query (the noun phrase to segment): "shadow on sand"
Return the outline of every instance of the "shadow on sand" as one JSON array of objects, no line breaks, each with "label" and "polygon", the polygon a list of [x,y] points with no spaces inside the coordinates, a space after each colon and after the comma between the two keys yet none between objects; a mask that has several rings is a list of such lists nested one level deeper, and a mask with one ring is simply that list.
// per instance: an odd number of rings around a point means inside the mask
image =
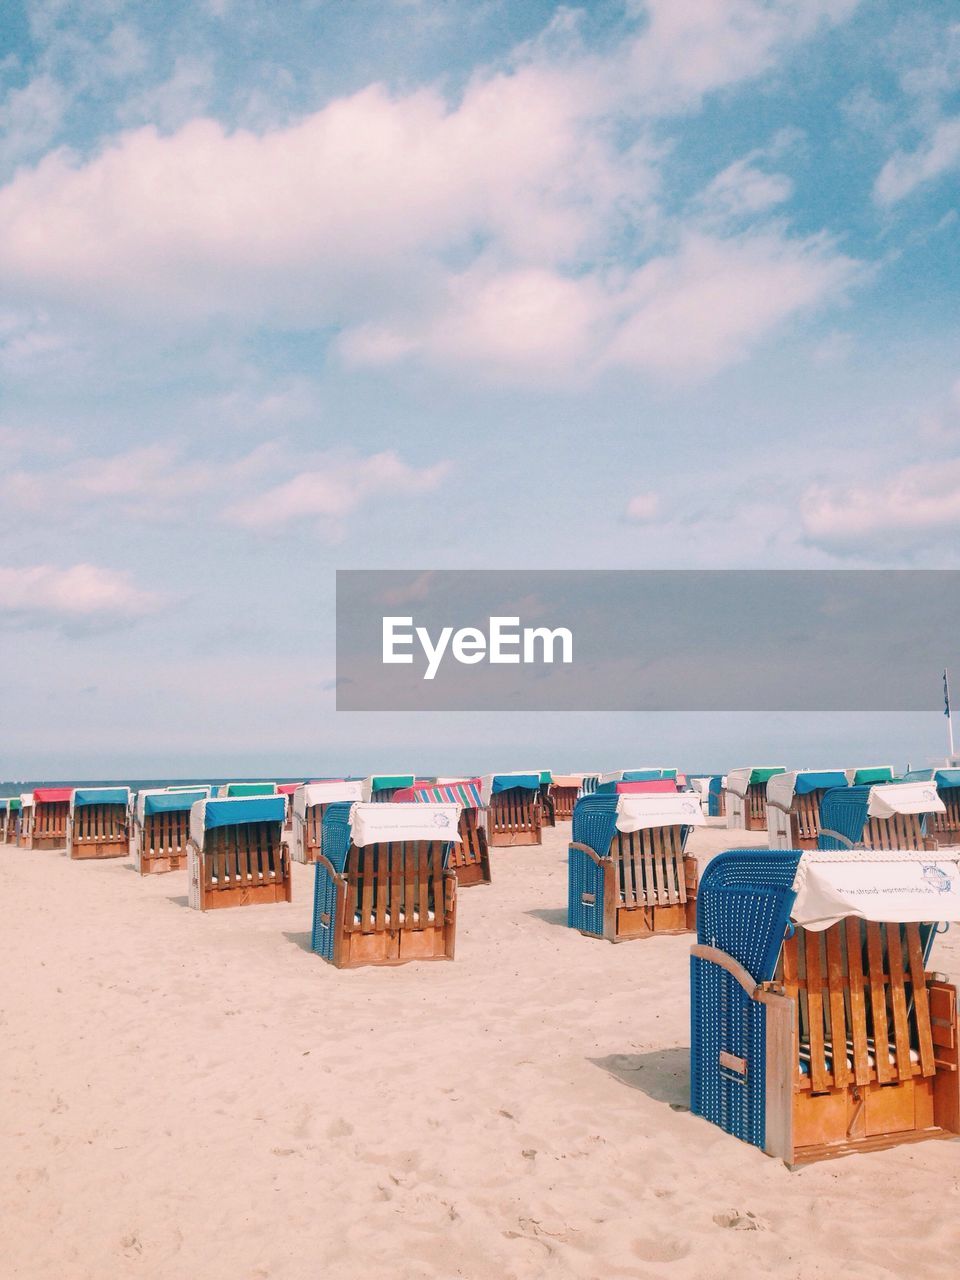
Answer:
[{"label": "shadow on sand", "polygon": [[310,932],[299,932],[283,931],[283,937],[291,943],[295,945],[305,952],[312,954],[312,945],[311,947],[312,936]]},{"label": "shadow on sand", "polygon": [[602,1058],[587,1059],[621,1082],[639,1090],[654,1100],[668,1104],[673,1110],[684,1111],[689,1109],[690,1091],[689,1048],[680,1046],[637,1054],[612,1054]]},{"label": "shadow on sand", "polygon": [[184,908],[189,908],[189,898],[184,894],[183,896],[177,896],[168,898],[168,901],[177,906]]},{"label": "shadow on sand", "polygon": [[538,908],[527,911],[525,914],[539,919],[551,925],[558,926],[567,927],[567,908]]}]

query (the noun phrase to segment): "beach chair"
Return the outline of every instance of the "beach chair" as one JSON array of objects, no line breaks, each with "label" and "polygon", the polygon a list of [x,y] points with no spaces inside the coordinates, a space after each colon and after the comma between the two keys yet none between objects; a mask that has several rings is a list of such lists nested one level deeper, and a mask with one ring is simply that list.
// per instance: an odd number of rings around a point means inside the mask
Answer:
[{"label": "beach chair", "polygon": [[936,839],[940,847],[960,843],[960,768],[942,768],[911,771],[903,775],[902,782],[921,781],[931,782],[936,786],[938,794],[944,805],[944,810],[927,814],[926,825],[927,835]]},{"label": "beach chair", "polygon": [[28,793],[21,793],[15,819],[13,841],[18,847],[24,848],[28,847],[32,827],[33,815],[33,792]]},{"label": "beach chair", "polygon": [[326,807],[331,803],[353,803],[361,800],[361,780],[327,780],[301,784],[294,793],[293,801],[294,829],[293,854],[294,860],[311,865],[322,850],[322,823]]},{"label": "beach chair", "polygon": [[747,768],[732,770],[727,774],[725,789],[725,804],[728,829],[738,829],[754,831],[762,831],[767,829],[766,798],[766,788],[770,777],[786,772],[784,767],[754,766]]},{"label": "beach chair", "polygon": [[288,844],[281,839],[285,817],[284,796],[273,794],[198,800],[191,807],[188,846],[188,901],[191,908],[204,910],[291,901],[292,885]]},{"label": "beach chair", "polygon": [[30,825],[25,834],[24,847],[36,849],[64,850],[66,847],[71,788],[45,788],[36,788],[33,793]]},{"label": "beach chair", "polygon": [[66,850],[70,858],[75,860],[126,857],[130,849],[130,790],[126,787],[100,787],[72,789],[68,815]]},{"label": "beach chair", "polygon": [[425,783],[395,792],[394,803],[456,804],[459,810],[457,830],[461,841],[451,846],[447,863],[448,868],[455,871],[459,888],[491,883],[491,872],[487,832],[482,818],[481,779],[447,779],[433,783]]},{"label": "beach chair", "polygon": [[878,850],[934,850],[937,846],[936,838],[928,834],[925,821],[927,815],[945,812],[945,807],[933,782],[906,782],[864,786],[853,786],[827,791],[821,802],[819,848],[825,850],[843,850],[857,847]]},{"label": "beach chair", "polygon": [[960,854],[752,850],[724,851],[708,864],[701,879],[697,910],[697,941],[691,957],[691,1110],[790,1165],[960,1132],[957,989],[927,967],[938,921],[960,921]]},{"label": "beach chair", "polygon": [[9,797],[0,797],[0,843],[6,843],[8,838],[7,834],[7,830],[10,820]]},{"label": "beach chair", "polygon": [[487,836],[490,846],[509,846],[540,845],[542,841],[542,812],[540,775],[535,773],[527,775],[509,774],[484,776],[481,786],[481,802],[487,813]]},{"label": "beach chair", "polygon": [[209,797],[210,789],[207,785],[191,788],[150,789],[137,793],[134,811],[132,849],[135,864],[141,875],[165,873],[185,869],[187,864],[190,829],[190,811],[195,802]]},{"label": "beach chair", "polygon": [[881,784],[895,781],[895,773],[892,765],[880,766],[858,767],[845,769],[847,783],[852,786]]},{"label": "beach chair", "polygon": [[411,787],[417,780],[415,775],[371,775],[362,780],[361,787],[362,803],[391,803],[395,792],[402,789]]},{"label": "beach chair", "polygon": [[294,823],[293,804],[293,797],[298,787],[304,784],[294,782],[292,783],[280,783],[276,784],[276,793],[284,796],[285,800],[285,816],[284,831],[292,832]]},{"label": "beach chair", "polygon": [[330,804],[324,816],[323,851],[316,856],[312,950],[337,968],[398,964],[419,959],[454,959],[456,923],[456,873],[446,865],[452,845],[457,844],[457,805],[371,802],[355,804]]},{"label": "beach chair", "polygon": [[21,807],[21,801],[18,795],[6,798],[5,822],[2,831],[4,843],[16,844],[17,830]]},{"label": "beach chair", "polygon": [[571,821],[574,807],[579,796],[584,779],[584,774],[553,774],[551,793],[554,804],[556,821]]},{"label": "beach chair", "polygon": [[[683,852],[690,829],[705,822],[699,802],[693,792],[605,792],[580,798],[575,809],[568,858],[568,925],[586,935],[615,942],[660,933],[678,933],[694,929],[697,886],[697,861]],[[622,787],[650,785],[642,783],[620,783]]]},{"label": "beach chair", "polygon": [[825,791],[837,788],[844,789],[848,784],[843,770],[822,771],[803,770],[782,773],[772,776],[767,784],[766,804],[770,848],[816,849],[820,830],[820,807]]}]

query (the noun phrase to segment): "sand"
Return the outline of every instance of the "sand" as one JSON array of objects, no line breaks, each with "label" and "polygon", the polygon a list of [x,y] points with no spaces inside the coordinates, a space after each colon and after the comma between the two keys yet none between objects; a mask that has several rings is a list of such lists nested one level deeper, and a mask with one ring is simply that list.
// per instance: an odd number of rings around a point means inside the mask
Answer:
[{"label": "sand", "polygon": [[[565,928],[567,825],[546,833],[542,849],[493,850],[494,885],[461,891],[456,962],[339,972],[309,953],[312,869],[294,863],[294,903],[199,914],[186,907],[186,873],[140,879],[127,861],[71,863],[61,854],[0,848],[4,922],[0,1131],[0,1275],[35,1280],[292,1280],[334,1277],[697,1277],[954,1276],[960,1247],[960,1143],[933,1141],[792,1171],[688,1113],[688,935],[609,945]],[[693,833],[698,854],[759,840],[713,827]],[[939,940],[935,967],[960,976],[957,932]]]}]

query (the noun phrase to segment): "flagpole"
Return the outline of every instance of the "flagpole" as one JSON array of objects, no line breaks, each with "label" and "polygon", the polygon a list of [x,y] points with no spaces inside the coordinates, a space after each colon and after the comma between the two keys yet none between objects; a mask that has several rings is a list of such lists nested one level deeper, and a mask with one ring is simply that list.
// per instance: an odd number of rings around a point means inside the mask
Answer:
[{"label": "flagpole", "polygon": [[945,712],[948,722],[949,750],[950,758],[952,763],[955,753],[954,739],[949,694],[948,673],[946,669],[944,671],[944,684]]}]

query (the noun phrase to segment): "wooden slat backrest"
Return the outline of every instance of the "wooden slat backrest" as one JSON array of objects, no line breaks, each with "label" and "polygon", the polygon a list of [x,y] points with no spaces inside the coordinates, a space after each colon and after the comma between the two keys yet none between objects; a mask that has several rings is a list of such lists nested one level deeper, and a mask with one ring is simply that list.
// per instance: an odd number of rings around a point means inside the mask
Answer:
[{"label": "wooden slat backrest", "polygon": [[819,810],[824,791],[820,789],[801,795],[795,795],[794,809],[797,837],[802,840],[815,841],[819,834]]},{"label": "wooden slat backrest", "polygon": [[319,804],[306,807],[304,821],[304,848],[322,849],[322,832],[323,816],[326,805]]},{"label": "wooden slat backrest", "polygon": [[862,841],[865,847],[880,850],[924,850],[924,841],[922,823],[922,816],[917,814],[895,814],[889,818],[868,818],[863,831]]},{"label": "wooden slat backrest", "polygon": [[33,831],[36,837],[49,839],[66,837],[66,833],[69,805],[69,801],[55,802],[40,802],[35,806]]},{"label": "wooden slat backrest", "polygon": [[282,877],[281,838],[278,822],[261,822],[220,826],[206,832],[204,846],[205,888],[209,891],[234,888],[244,885],[263,885],[276,882]]},{"label": "wooden slat backrest", "polygon": [[127,827],[126,806],[122,804],[98,804],[78,807],[75,811],[73,825],[73,840],[78,841],[98,842],[114,841],[124,837]]},{"label": "wooden slat backrest", "polygon": [[453,868],[471,866],[482,862],[481,830],[477,820],[477,810],[470,808],[461,808],[457,831],[460,836],[460,844],[452,847],[449,864]]},{"label": "wooden slat backrest", "polygon": [[408,930],[422,929],[442,921],[452,889],[445,888],[443,860],[445,842],[429,841],[396,841],[349,849],[344,876],[347,885],[344,927],[348,932],[379,933],[404,928]]},{"label": "wooden slat backrest", "polygon": [[493,823],[493,829],[497,832],[509,833],[535,831],[541,827],[541,812],[539,796],[534,792],[527,792],[519,790],[508,790],[496,794],[491,798],[490,811]]},{"label": "wooden slat backrest", "polygon": [[823,931],[797,929],[794,936],[784,941],[779,972],[785,993],[796,1000],[798,1040],[808,1071],[805,1079],[798,1062],[798,1082],[818,1093],[855,1083],[862,1086],[874,1081],[887,1085],[935,1072],[929,993],[925,980],[919,924],[879,924],[850,918]]},{"label": "wooden slat backrest", "polygon": [[651,828],[631,833],[616,832],[612,839],[609,853],[617,880],[620,902],[625,907],[637,908],[684,903],[688,900],[683,862],[682,828],[677,825]]},{"label": "wooden slat backrest", "polygon": [[766,821],[766,783],[753,783],[748,785],[747,800],[748,811],[751,818],[759,822]]},{"label": "wooden slat backrest", "polygon": [[150,857],[162,857],[179,856],[185,853],[187,841],[189,837],[189,811],[166,811],[144,816],[143,852]]}]

